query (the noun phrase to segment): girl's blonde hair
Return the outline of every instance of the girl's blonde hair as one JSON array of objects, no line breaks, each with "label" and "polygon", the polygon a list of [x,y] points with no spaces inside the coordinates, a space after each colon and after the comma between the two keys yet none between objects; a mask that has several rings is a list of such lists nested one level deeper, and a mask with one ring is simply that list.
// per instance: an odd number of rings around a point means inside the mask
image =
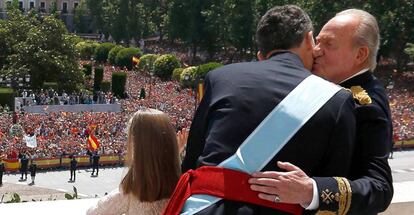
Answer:
[{"label": "girl's blonde hair", "polygon": [[180,176],[180,167],[178,147],[175,130],[169,119],[168,115],[160,111],[153,109],[144,109],[136,112],[129,121],[128,129],[127,150],[127,163],[129,167],[128,172],[121,183],[121,188],[126,195],[130,193],[143,202],[151,202],[170,197]]}]

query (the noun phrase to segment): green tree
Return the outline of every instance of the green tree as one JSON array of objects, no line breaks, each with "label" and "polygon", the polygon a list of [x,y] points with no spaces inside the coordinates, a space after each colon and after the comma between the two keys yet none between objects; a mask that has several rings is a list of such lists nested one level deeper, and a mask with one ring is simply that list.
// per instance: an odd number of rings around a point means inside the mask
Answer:
[{"label": "green tree", "polygon": [[165,54],[167,55],[163,55],[157,58],[154,63],[154,71],[157,76],[165,80],[170,79],[174,70],[175,69],[180,67],[180,63],[178,59],[173,55],[169,54]]},{"label": "green tree", "polygon": [[70,92],[78,90],[82,87],[83,79],[83,75],[80,70],[77,62],[78,56],[75,47],[73,36],[69,35],[63,22],[51,16],[38,17],[22,15],[20,11],[15,10],[11,10],[7,12],[10,19],[6,20],[7,23],[4,29],[7,35],[13,36],[4,40],[10,41],[12,45],[12,49],[10,53],[6,58],[6,62],[3,66],[1,73],[16,76],[21,76],[27,74],[31,74],[31,86],[36,89],[41,88],[44,82],[57,82],[60,88]]},{"label": "green tree", "polygon": [[89,11],[91,17],[94,25],[98,31],[102,32],[107,35],[109,35],[109,26],[108,19],[109,15],[108,10],[109,6],[108,0],[86,0],[85,2]]},{"label": "green tree", "polygon": [[160,40],[162,40],[165,32],[165,29],[166,23],[168,19],[167,15],[168,13],[168,9],[172,1],[164,0],[142,0],[143,6],[146,13],[144,14],[145,16],[150,18],[149,23],[147,23],[147,27],[152,24],[155,28],[155,31],[159,34],[160,38]]},{"label": "green tree", "polygon": [[254,16],[253,7],[254,9],[253,1],[249,0],[227,0],[230,8],[229,20],[229,24],[230,30],[229,29],[230,40],[231,44],[235,46],[239,51],[244,52],[252,47],[253,41],[253,35],[255,31],[253,30],[255,25],[254,23]]},{"label": "green tree", "polygon": [[81,59],[86,60],[90,60],[93,56],[95,52],[96,47],[100,44],[99,43],[92,41],[82,41],[78,43],[77,43],[75,47],[76,50],[79,54]]},{"label": "green tree", "polygon": [[175,39],[179,39],[185,42],[189,41],[190,35],[192,30],[190,25],[193,11],[191,7],[191,1],[185,0],[175,0],[173,1],[172,2],[171,7],[168,13],[168,19],[167,28],[169,37],[173,40]]},{"label": "green tree", "polygon": [[127,73],[123,72],[116,72],[112,74],[112,91],[116,97],[124,98],[125,94],[125,88],[127,77]]},{"label": "green tree", "polygon": [[201,12],[204,22],[201,22],[203,31],[200,39],[202,48],[206,50],[209,54],[209,59],[213,58],[214,54],[221,50],[224,47],[230,46],[229,35],[228,14],[230,11],[227,1],[217,0],[209,0],[211,1],[206,1]]},{"label": "green tree", "polygon": [[12,5],[15,5],[8,9],[8,20],[0,20],[0,69],[2,69],[8,61],[7,59],[11,54],[16,52],[17,45],[18,43],[27,39],[27,29],[31,29],[32,23],[36,24],[36,19],[29,19],[21,13],[18,9],[18,2],[14,1]]},{"label": "green tree", "polygon": [[112,6],[116,7],[116,11],[113,15],[113,22],[111,26],[111,34],[114,40],[119,44],[122,40],[125,44],[129,44],[129,41],[130,37],[128,31],[128,18],[130,14],[129,13],[129,0],[118,0],[120,1]]},{"label": "green tree", "polygon": [[117,46],[114,47],[109,51],[108,56],[108,60],[111,65],[116,65],[116,57],[119,51],[125,48],[122,46],[117,45]]},{"label": "green tree", "polygon": [[183,70],[180,75],[180,79],[179,80],[181,85],[185,87],[193,87],[195,83],[197,70],[197,67],[193,66],[183,69]]},{"label": "green tree", "polygon": [[15,92],[10,88],[0,88],[0,105],[3,106],[7,105],[9,107],[14,107],[14,100]]},{"label": "green tree", "polygon": [[77,6],[75,10],[73,19],[75,31],[78,33],[87,33],[89,29],[88,28],[87,24],[88,14],[88,9],[86,3],[83,1],[82,0],[78,6]]},{"label": "green tree", "polygon": [[129,13],[127,29],[130,38],[135,40],[136,44],[142,37],[142,31],[144,24],[144,20],[142,19],[142,15],[144,10],[143,7],[143,3],[142,5],[141,0],[130,0],[129,3]]},{"label": "green tree", "polygon": [[215,62],[211,62],[209,63],[203,64],[197,67],[197,69],[195,73],[198,78],[202,78],[204,79],[208,72],[209,72],[222,66],[224,66],[220,63]]},{"label": "green tree", "polygon": [[116,60],[116,65],[120,67],[125,67],[131,70],[133,66],[132,61],[133,56],[138,56],[142,55],[142,53],[140,49],[136,48],[124,48],[117,53]]},{"label": "green tree", "polygon": [[96,69],[95,67],[94,78],[94,87],[93,85],[94,91],[100,91],[101,89],[101,84],[103,80],[104,76],[104,69],[101,67],[97,67]]},{"label": "green tree", "polygon": [[143,55],[140,59],[138,65],[138,70],[142,72],[149,73],[154,73],[154,62],[156,61],[159,56],[160,55],[150,54],[146,54],[148,55]]},{"label": "green tree", "polygon": [[414,44],[412,43],[408,43],[404,51],[409,57],[410,55],[411,60],[414,61]]},{"label": "green tree", "polygon": [[111,43],[103,43],[99,45],[95,48],[94,56],[96,61],[100,63],[103,63],[107,61],[110,50],[115,47],[115,44]]}]

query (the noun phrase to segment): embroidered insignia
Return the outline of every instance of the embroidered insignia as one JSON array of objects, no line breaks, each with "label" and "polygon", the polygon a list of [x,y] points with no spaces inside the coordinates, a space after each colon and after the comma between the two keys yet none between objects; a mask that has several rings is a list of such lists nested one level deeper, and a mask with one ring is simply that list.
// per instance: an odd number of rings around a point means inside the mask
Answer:
[{"label": "embroidered insignia", "polygon": [[339,202],[339,193],[334,194],[333,192],[329,191],[329,189],[327,189],[323,191],[321,195],[322,200],[325,204],[329,204],[335,201]]},{"label": "embroidered insignia", "polygon": [[352,86],[349,91],[352,93],[354,99],[358,101],[360,105],[367,105],[372,103],[372,101],[370,97],[366,91],[365,89],[364,89],[360,86]]}]

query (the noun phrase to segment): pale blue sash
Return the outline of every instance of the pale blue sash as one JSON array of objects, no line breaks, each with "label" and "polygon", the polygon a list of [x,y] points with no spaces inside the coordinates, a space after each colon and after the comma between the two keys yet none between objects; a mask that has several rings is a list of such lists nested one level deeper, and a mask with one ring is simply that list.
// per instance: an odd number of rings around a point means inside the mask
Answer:
[{"label": "pale blue sash", "polygon": [[[218,165],[219,166],[248,173],[259,171],[266,166],[269,161],[279,152],[305,123],[333,96],[338,92],[341,88],[334,84],[324,80],[316,76],[312,75],[304,80],[279,103],[272,111],[247,138],[241,145],[235,154]],[[186,215],[195,214],[222,199],[213,196],[205,195],[192,195],[186,202],[181,213]]]}]

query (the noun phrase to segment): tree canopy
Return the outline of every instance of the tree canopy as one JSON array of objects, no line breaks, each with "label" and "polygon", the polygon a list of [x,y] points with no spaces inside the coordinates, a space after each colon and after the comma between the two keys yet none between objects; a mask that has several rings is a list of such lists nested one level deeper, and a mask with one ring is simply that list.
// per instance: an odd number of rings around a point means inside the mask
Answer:
[{"label": "tree canopy", "polygon": [[377,18],[381,31],[381,43],[380,56],[391,57],[405,65],[408,55],[403,51],[408,42],[414,43],[414,6],[412,0],[390,1],[376,1],[372,0],[362,1],[356,0],[327,2],[323,0],[238,0],[119,0],[87,0],[87,4],[98,30],[112,36],[117,42],[123,41],[127,43],[132,39],[138,40],[153,35],[159,35],[162,40],[166,34],[168,40],[182,42],[188,45],[194,56],[198,50],[205,51],[211,56],[221,51],[231,48],[236,49],[237,52],[254,54],[256,49],[255,40],[255,32],[257,23],[261,16],[269,9],[277,5],[292,4],[298,5],[307,11],[314,23],[316,36],[323,25],[338,12],[350,8],[359,8],[368,11]]},{"label": "tree canopy", "polygon": [[57,82],[60,90],[65,90],[70,92],[79,90],[83,84],[83,75],[80,70],[78,63],[78,54],[75,49],[75,44],[77,40],[73,38],[74,36],[68,34],[67,30],[63,22],[53,16],[43,16],[31,11],[28,15],[24,15],[16,8],[10,8],[7,15],[8,19],[0,22],[0,34],[1,38],[0,47],[0,73],[4,75],[10,75],[16,77],[21,77],[27,74],[31,75],[31,87],[35,89],[39,89],[43,87],[43,82]]}]

